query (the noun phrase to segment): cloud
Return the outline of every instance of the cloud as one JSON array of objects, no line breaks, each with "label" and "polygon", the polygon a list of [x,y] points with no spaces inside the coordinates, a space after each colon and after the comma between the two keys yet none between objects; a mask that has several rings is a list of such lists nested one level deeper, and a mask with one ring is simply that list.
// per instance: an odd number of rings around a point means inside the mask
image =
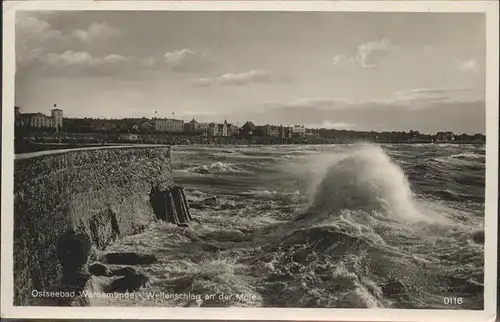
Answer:
[{"label": "cloud", "polygon": [[198,53],[192,50],[188,49],[183,49],[175,51],[164,53],[164,61],[167,66],[170,70],[174,71],[185,72],[197,71],[202,70],[213,64],[212,59],[205,53]]},{"label": "cloud", "polygon": [[72,31],[69,36],[72,37],[83,42],[88,43],[96,41],[103,41],[107,40],[112,37],[119,35],[120,33],[118,29],[114,27],[110,26],[105,22],[94,22],[85,30],[80,29]]},{"label": "cloud", "polygon": [[44,53],[44,49],[39,47],[35,48],[25,48],[16,50],[16,57],[17,63],[21,65],[21,66],[25,66],[29,65],[38,60]]},{"label": "cloud", "polygon": [[370,42],[363,44],[358,47],[357,59],[361,66],[365,68],[371,68],[376,67],[384,59],[385,55],[392,47],[390,40],[385,37],[383,40]]},{"label": "cloud", "polygon": [[120,34],[119,30],[105,22],[92,22],[87,29],[77,29],[64,33],[56,29],[48,22],[43,20],[42,18],[51,16],[37,12],[24,12],[18,14],[16,18],[16,43],[18,40],[25,41],[35,41],[38,43],[43,43],[50,40],[58,40],[63,41],[78,40],[86,43],[99,40],[100,41],[107,40]]},{"label": "cloud", "polygon": [[81,52],[67,51],[61,54],[49,54],[43,57],[42,60],[49,65],[58,68],[76,66],[92,67],[97,66],[101,67],[107,64],[120,64],[125,63],[130,61],[130,59],[116,54],[112,54],[101,57],[94,57],[86,52]]},{"label": "cloud", "polygon": [[61,32],[52,28],[52,27],[48,22],[40,20],[38,16],[27,12],[17,13],[15,27],[16,39],[15,43],[16,47],[16,58],[18,63],[26,65],[34,61],[39,56],[45,52],[45,48],[41,45],[64,39]]},{"label": "cloud", "polygon": [[[264,103],[262,108],[263,114],[262,119],[272,122],[295,124],[305,124],[309,127],[366,130],[388,131],[397,130],[407,131],[413,129],[428,133],[434,133],[438,131],[448,130],[460,133],[485,133],[485,105],[484,100],[477,100],[467,95],[447,95],[450,94],[463,93],[468,91],[431,90],[417,90],[412,93],[426,93],[420,98],[413,97],[410,101],[407,96],[395,95],[385,100],[346,101],[333,98],[301,99],[285,102]],[[435,100],[425,96],[431,92],[436,96]]]},{"label": "cloud", "polygon": [[125,57],[116,53],[111,53],[107,55],[94,56],[92,53],[80,50],[74,50],[75,46],[83,44],[87,46],[92,43],[100,45],[105,41],[120,34],[119,30],[105,22],[93,22],[86,28],[62,32],[54,28],[51,23],[57,16],[58,12],[34,11],[17,12],[16,19],[16,58],[18,79],[28,79],[29,77],[42,75],[50,77],[65,76],[77,77],[82,76],[116,76],[137,77],[143,71],[151,71],[157,64],[156,58],[151,57],[139,58]]},{"label": "cloud", "polygon": [[89,43],[97,40],[102,41],[119,34],[118,29],[110,26],[105,22],[94,22],[86,29],[75,30],[64,33],[54,28],[49,22],[43,19],[48,19],[55,15],[53,12],[36,11],[28,12],[18,12],[16,16],[16,55],[17,63],[23,66],[28,66],[33,63],[40,62],[40,57],[46,55],[50,55],[49,48],[60,47],[70,48],[75,41]]},{"label": "cloud", "polygon": [[159,62],[153,57],[129,57],[114,53],[112,54],[96,56],[88,52],[82,51],[67,50],[59,53],[47,53],[40,49],[31,51],[24,53],[25,61],[29,54],[30,64],[27,65],[22,63],[18,67],[18,74],[25,77],[28,75],[33,76],[60,77],[82,77],[86,76],[103,77],[116,77],[135,78],[154,75],[154,73],[162,74],[157,67]]},{"label": "cloud", "polygon": [[437,106],[445,104],[449,105],[458,104],[469,104],[484,103],[484,90],[478,89],[451,89],[440,88],[436,89],[414,89],[396,92],[392,95],[383,99],[372,99],[355,101],[343,98],[322,97],[314,98],[302,98],[284,102],[265,102],[264,107],[268,110],[284,111],[291,112],[295,111],[300,112],[309,110],[312,114],[321,111],[333,111],[354,110],[361,111],[370,109],[375,110],[381,108],[395,108],[406,111],[433,108]]},{"label": "cloud", "polygon": [[333,109],[344,108],[352,105],[355,103],[352,101],[347,99],[339,98],[320,97],[318,98],[302,98],[287,102],[266,102],[265,106],[269,108],[280,109],[286,109],[290,110],[295,109],[306,109],[310,108],[319,109]]},{"label": "cloud", "polygon": [[210,78],[206,78],[202,77],[197,79],[191,82],[192,86],[197,87],[208,87],[212,85],[212,79]]},{"label": "cloud", "polygon": [[219,80],[221,84],[238,85],[244,85],[252,83],[267,83],[271,81],[271,75],[269,72],[261,70],[252,70],[247,72],[235,73],[228,73],[220,76]]},{"label": "cloud", "polygon": [[73,65],[90,65],[98,62],[90,56],[90,53],[82,52],[67,51],[61,54],[56,54],[52,53],[47,55],[43,58],[44,62],[52,66],[57,67],[65,67]]},{"label": "cloud", "polygon": [[33,40],[42,41],[50,39],[58,39],[62,38],[62,34],[60,31],[53,29],[51,25],[48,22],[40,20],[36,15],[24,14],[20,13],[22,14],[18,14],[16,21],[16,41],[18,37],[19,38],[25,40]]},{"label": "cloud", "polygon": [[341,66],[346,65],[351,62],[351,59],[345,55],[337,54],[338,55],[334,56],[333,63],[334,66]]},{"label": "cloud", "polygon": [[141,58],[140,61],[140,65],[145,68],[154,68],[157,63],[156,59],[153,57],[149,57],[147,58]]},{"label": "cloud", "polygon": [[56,76],[77,77],[90,76],[111,77],[118,76],[127,77],[131,76],[133,77],[137,76],[139,71],[150,68],[151,61],[147,60],[130,57],[125,57],[118,54],[112,54],[101,56],[94,56],[87,52],[80,52],[68,50],[62,53],[51,53],[38,57],[38,67],[33,71],[39,74],[47,76]]},{"label": "cloud", "polygon": [[394,94],[392,98],[385,100],[385,103],[392,104],[403,104],[409,108],[423,108],[442,103],[458,103],[479,102],[484,100],[485,90],[469,88],[457,89],[437,88],[435,89],[415,89],[403,91],[399,91]]},{"label": "cloud", "polygon": [[109,63],[118,63],[127,61],[128,59],[120,55],[114,54],[110,54],[112,55],[108,55],[103,58],[103,61]]},{"label": "cloud", "polygon": [[462,61],[458,63],[458,66],[459,70],[466,72],[479,73],[480,69],[479,64],[475,59],[467,59],[469,60]]},{"label": "cloud", "polygon": [[388,38],[384,38],[378,41],[373,41],[369,42],[359,45],[357,49],[356,54],[351,56],[347,55],[338,54],[334,56],[333,61],[333,65],[337,67],[344,66],[348,66],[366,68],[373,68],[378,67],[381,63],[385,61],[389,52],[393,50],[395,47]]},{"label": "cloud", "polygon": [[227,73],[216,77],[210,78],[199,78],[193,82],[193,86],[200,87],[206,87],[214,85],[241,86],[252,84],[265,83],[269,83],[273,81],[273,77],[269,72],[262,70],[251,70],[249,71],[233,73]]}]

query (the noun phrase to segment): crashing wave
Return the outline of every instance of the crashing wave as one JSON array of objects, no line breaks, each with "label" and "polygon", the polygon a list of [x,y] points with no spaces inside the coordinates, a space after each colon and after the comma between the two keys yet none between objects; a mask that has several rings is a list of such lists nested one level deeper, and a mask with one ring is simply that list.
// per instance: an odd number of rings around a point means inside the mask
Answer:
[{"label": "crashing wave", "polygon": [[376,212],[381,213],[393,220],[408,222],[415,222],[428,219],[417,209],[409,183],[401,167],[394,163],[386,153],[379,146],[363,146],[354,152],[346,155],[329,167],[319,184],[315,189],[312,205],[301,218],[307,217],[317,214],[338,214],[343,209],[360,210],[370,213]]}]

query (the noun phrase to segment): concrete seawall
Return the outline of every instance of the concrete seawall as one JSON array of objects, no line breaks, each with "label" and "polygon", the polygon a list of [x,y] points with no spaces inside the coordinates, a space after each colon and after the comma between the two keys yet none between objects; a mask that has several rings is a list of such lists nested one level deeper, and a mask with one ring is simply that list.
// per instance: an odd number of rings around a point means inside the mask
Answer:
[{"label": "concrete seawall", "polygon": [[150,193],[153,187],[169,188],[174,185],[170,165],[170,148],[166,146],[137,146],[133,147],[108,147],[37,153],[22,156],[16,156],[14,180],[14,305],[30,305],[33,299],[30,294],[34,290],[43,290],[61,276],[61,269],[56,256],[56,240],[69,228],[84,231],[92,238],[93,247],[102,249],[118,237],[142,231],[147,225],[156,219],[150,199]]}]

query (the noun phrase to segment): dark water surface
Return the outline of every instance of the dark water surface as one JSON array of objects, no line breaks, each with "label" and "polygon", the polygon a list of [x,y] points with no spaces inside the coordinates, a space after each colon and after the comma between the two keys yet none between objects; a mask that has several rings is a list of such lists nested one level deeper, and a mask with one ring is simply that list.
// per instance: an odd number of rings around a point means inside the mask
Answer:
[{"label": "dark water surface", "polygon": [[[133,299],[109,299],[98,305],[183,306],[235,306],[360,308],[370,307],[411,308],[482,309],[484,247],[479,237],[484,229],[485,147],[450,145],[369,145],[323,146],[174,147],[172,163],[176,182],[185,187],[190,201],[194,203],[212,196],[218,197],[216,209],[192,209],[193,216],[201,220],[184,229],[168,224],[156,224],[142,234],[128,237],[109,247],[115,250],[143,251],[156,254],[161,260],[158,264],[142,268],[152,279],[152,286]],[[461,305],[444,304],[446,296],[464,298]],[[163,295],[153,300],[148,292]]]}]

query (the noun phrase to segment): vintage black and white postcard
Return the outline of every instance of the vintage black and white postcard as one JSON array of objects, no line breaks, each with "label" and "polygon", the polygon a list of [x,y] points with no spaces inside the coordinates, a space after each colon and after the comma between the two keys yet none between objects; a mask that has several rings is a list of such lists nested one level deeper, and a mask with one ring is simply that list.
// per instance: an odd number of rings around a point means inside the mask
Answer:
[{"label": "vintage black and white postcard", "polygon": [[40,318],[71,317],[125,318],[404,321],[492,321],[496,307],[496,256],[498,177],[498,3],[494,1],[366,1],[289,1],[189,1],[185,2],[109,1],[6,1],[3,6],[2,249],[2,317]]}]

